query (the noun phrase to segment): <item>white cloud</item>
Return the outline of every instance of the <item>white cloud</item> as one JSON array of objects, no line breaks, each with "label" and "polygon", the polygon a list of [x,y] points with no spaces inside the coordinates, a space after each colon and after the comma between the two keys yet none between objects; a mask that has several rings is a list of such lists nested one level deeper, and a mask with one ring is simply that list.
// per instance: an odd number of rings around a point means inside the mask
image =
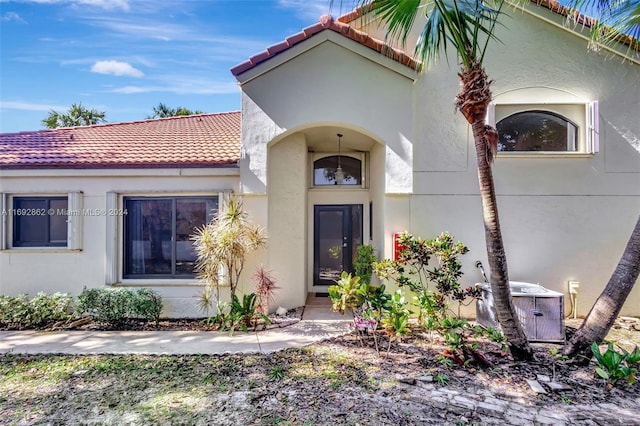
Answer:
[{"label": "white cloud", "polygon": [[343,2],[346,3],[354,3],[349,1],[346,2],[338,0],[334,0],[332,8],[330,4],[330,0],[278,0],[278,6],[282,8],[295,10],[296,15],[301,19],[317,21],[323,14],[331,13],[337,17],[340,13],[339,9],[344,8]]},{"label": "white cloud", "polygon": [[14,12],[6,12],[1,18],[2,21],[14,21],[25,24],[27,23],[25,20],[20,17],[20,15]]},{"label": "white cloud", "polygon": [[133,67],[129,63],[112,60],[108,60],[106,61],[98,61],[92,66],[91,71],[96,73],[105,74],[110,74],[118,76],[124,76],[141,77],[144,75],[143,72]]},{"label": "white cloud", "polygon": [[0,101],[0,109],[11,109],[18,110],[37,111],[41,111],[60,110],[68,108],[64,106],[46,104],[42,104],[23,102],[14,102]]},{"label": "white cloud", "polygon": [[127,12],[130,8],[129,4],[129,0],[22,0],[23,3],[53,4],[68,4],[73,6],[80,5],[85,5],[97,7],[102,9],[109,10],[120,9]]},{"label": "white cloud", "polygon": [[238,85],[232,81],[212,81],[204,79],[198,80],[197,78],[193,78],[186,80],[181,80],[178,76],[174,79],[166,78],[166,84],[143,86],[125,86],[107,90],[111,93],[127,94],[148,93],[173,93],[183,95],[191,94],[192,95],[210,95],[236,93],[239,91]]},{"label": "white cloud", "polygon": [[151,88],[146,88],[138,86],[126,86],[118,88],[111,90],[110,91],[110,92],[123,94],[128,94],[143,93],[152,91],[154,91],[149,89]]},{"label": "white cloud", "polygon": [[130,10],[129,1],[127,0],[71,0],[74,2],[79,4],[83,4],[90,5],[98,7],[109,10],[110,9],[120,9],[126,11]]}]

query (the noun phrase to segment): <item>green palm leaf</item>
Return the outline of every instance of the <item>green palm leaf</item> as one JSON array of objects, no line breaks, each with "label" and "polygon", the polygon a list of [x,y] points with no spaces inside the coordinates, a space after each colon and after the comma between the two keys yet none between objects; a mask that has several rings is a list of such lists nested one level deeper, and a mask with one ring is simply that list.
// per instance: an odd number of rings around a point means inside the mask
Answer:
[{"label": "green palm leaf", "polygon": [[493,31],[502,7],[503,1],[497,1],[493,8],[486,3],[476,0],[375,0],[371,2],[365,1],[360,2],[361,7],[369,7],[373,12],[375,16],[387,25],[387,37],[398,41],[405,47],[410,33],[417,17],[421,15],[425,17],[426,21],[415,47],[415,56],[424,63],[435,62],[442,50],[446,56],[448,47],[452,46],[464,66],[468,69],[475,60],[482,60],[488,41],[494,39]]},{"label": "green palm leaf", "polygon": [[591,28],[591,33],[592,47],[597,47],[599,45],[610,45],[618,42],[623,38],[628,37],[629,48],[627,51],[627,55],[640,49],[640,0],[572,0],[569,4],[570,7],[591,15],[597,20]]}]

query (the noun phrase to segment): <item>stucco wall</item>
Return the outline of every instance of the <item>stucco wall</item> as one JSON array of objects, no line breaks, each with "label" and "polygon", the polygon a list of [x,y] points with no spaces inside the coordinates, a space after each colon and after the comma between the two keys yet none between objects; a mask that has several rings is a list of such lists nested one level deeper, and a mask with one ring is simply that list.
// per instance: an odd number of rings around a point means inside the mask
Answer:
[{"label": "stucco wall", "polygon": [[[498,37],[504,44],[494,43],[484,60],[496,101],[519,98],[519,102],[576,102],[599,101],[600,151],[592,156],[550,158],[543,156],[524,158],[498,156],[494,169],[500,214],[511,280],[539,282],[546,287],[568,294],[568,279],[581,281],[577,312],[584,316],[604,286],[618,261],[640,211],[640,94],[636,82],[640,81],[640,67],[611,54],[589,52],[585,41],[570,33],[521,12],[512,12],[513,18],[505,21],[507,28],[498,27]],[[471,248],[465,263],[465,282],[470,284],[481,279],[473,265],[476,260],[486,261],[480,201],[478,196],[475,151],[470,130],[462,116],[453,110],[453,100],[458,89],[457,66],[443,61],[424,73],[416,84],[414,95],[414,195],[411,205],[411,230],[428,238],[446,229]],[[640,314],[640,286],[636,285],[623,310],[623,314]]]},{"label": "stucco wall", "polygon": [[[45,170],[3,171],[0,180],[0,192],[11,195],[62,194],[69,192],[81,191],[84,210],[102,211],[107,209],[107,193],[114,192],[124,195],[194,195],[215,194],[221,191],[238,190],[238,169],[158,169],[142,170],[121,170],[90,171],[76,170]],[[92,215],[82,215],[81,220],[83,232],[82,249],[77,251],[62,249],[9,249],[0,251],[0,294],[13,295],[27,293],[32,296],[39,292],[66,292],[77,296],[84,287],[105,287],[107,280],[107,231],[108,213]],[[156,290],[165,298],[164,316],[203,316],[196,308],[196,300],[201,288],[195,280],[145,280],[139,282]],[[121,236],[122,222],[118,221],[117,232],[120,257],[122,244]],[[116,266],[121,277],[121,259],[118,257]],[[127,286],[135,288],[140,287],[129,280]]]},{"label": "stucco wall", "polygon": [[[243,155],[242,170],[243,193],[266,193],[267,145],[279,135],[323,124],[339,124],[363,131],[387,146],[385,191],[391,193],[409,193],[412,189],[412,176],[410,170],[412,159],[411,122],[412,118],[411,103],[412,83],[409,78],[370,60],[332,41],[336,35],[273,69],[267,69],[258,77],[243,84]],[[350,40],[341,40],[357,50],[367,49]],[[301,44],[315,42],[309,39]]]},{"label": "stucco wall", "polygon": [[[411,137],[411,105],[412,81],[409,70],[397,71],[399,65],[356,43],[330,31],[325,31],[284,54],[250,71],[251,77],[241,76],[243,95],[243,121],[241,174],[243,194],[262,198],[268,211],[269,237],[268,266],[278,279],[281,289],[276,295],[276,304],[291,307],[303,304],[308,291],[321,291],[312,286],[313,258],[313,204],[362,204],[364,208],[364,242],[369,244],[369,201],[373,202],[375,227],[373,244],[383,252],[386,238],[385,222],[393,219],[395,213],[408,218],[408,208],[401,212],[389,212],[387,194],[409,194],[413,186],[411,168],[413,152]],[[310,146],[305,136],[310,130],[317,133],[319,128],[331,142],[345,129],[358,137],[368,153],[366,188],[310,189],[309,152],[333,152],[336,146]],[[343,148],[354,142],[345,136]],[[375,61],[388,61],[387,66]]]},{"label": "stucco wall", "polygon": [[269,182],[268,192],[269,202],[269,265],[278,279],[278,285],[281,289],[276,296],[279,304],[290,307],[302,306],[306,299],[306,274],[307,248],[306,244],[307,226],[306,204],[308,158],[306,141],[303,134],[297,133],[273,145],[269,150],[269,168],[268,172]]}]

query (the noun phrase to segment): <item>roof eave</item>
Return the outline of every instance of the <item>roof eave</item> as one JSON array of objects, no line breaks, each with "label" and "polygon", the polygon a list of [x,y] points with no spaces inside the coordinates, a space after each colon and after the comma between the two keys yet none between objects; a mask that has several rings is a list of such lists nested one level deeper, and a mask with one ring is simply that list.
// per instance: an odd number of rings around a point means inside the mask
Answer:
[{"label": "roof eave", "polygon": [[406,76],[414,80],[421,63],[405,53],[369,36],[367,33],[357,30],[342,22],[336,21],[329,15],[323,15],[318,22],[253,56],[246,61],[233,67],[231,71],[241,85],[245,83],[316,46],[322,42],[330,40],[357,53]]}]

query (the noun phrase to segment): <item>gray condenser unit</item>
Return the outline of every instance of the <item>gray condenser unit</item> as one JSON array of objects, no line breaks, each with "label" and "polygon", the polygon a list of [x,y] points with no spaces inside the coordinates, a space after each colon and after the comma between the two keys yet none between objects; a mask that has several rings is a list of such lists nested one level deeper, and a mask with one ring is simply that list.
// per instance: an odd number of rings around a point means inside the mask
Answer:
[{"label": "gray condenser unit", "polygon": [[[528,339],[532,342],[565,342],[564,317],[564,294],[544,288],[538,284],[511,281],[510,286],[514,307]],[[500,330],[493,302],[491,287],[486,283],[476,284],[483,289],[482,298],[476,301],[476,318],[478,323]]]}]

